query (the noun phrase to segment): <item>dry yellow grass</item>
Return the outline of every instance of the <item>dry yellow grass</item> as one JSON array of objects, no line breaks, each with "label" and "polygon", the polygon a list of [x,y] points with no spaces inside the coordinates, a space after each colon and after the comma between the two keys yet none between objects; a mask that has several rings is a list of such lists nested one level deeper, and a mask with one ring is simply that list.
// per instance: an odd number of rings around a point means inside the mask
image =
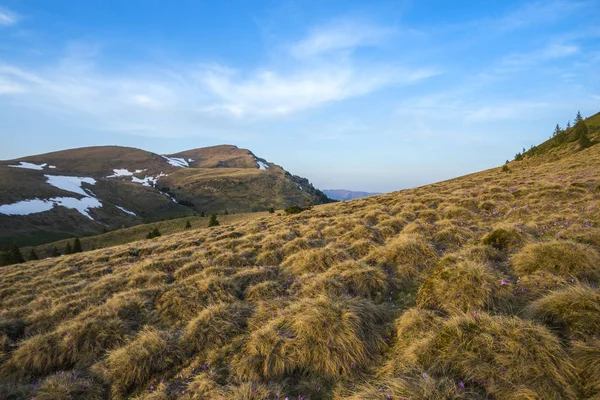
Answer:
[{"label": "dry yellow grass", "polygon": [[582,151],[566,150],[547,157],[510,163],[510,174],[498,168],[423,187],[353,201],[319,206],[294,216],[265,215],[218,227],[195,229],[103,249],[5,267],[0,272],[0,398],[29,399],[71,398],[200,399],[323,399],[561,399],[600,397],[600,300],[597,287],[600,276],[600,145]]}]

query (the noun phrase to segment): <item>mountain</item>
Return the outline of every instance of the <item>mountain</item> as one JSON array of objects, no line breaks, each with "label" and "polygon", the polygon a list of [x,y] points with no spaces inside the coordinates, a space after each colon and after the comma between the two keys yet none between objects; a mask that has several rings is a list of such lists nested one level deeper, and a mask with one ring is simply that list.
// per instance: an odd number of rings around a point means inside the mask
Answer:
[{"label": "mountain", "polygon": [[270,207],[283,208],[291,205],[318,204],[330,201],[323,193],[313,187],[307,179],[290,174],[281,167],[256,156],[249,150],[230,145],[223,145],[185,151],[175,154],[161,155],[134,148],[107,146],[72,149],[0,162],[0,243],[16,243],[22,245],[33,245],[79,235],[90,235],[122,227],[189,215],[228,212],[234,213],[266,210]]},{"label": "mountain", "polygon": [[[316,206],[295,215],[266,215],[225,226],[195,229],[103,249],[0,267],[0,391],[6,398],[171,399],[445,399],[597,399],[600,395],[600,288],[600,130],[589,125],[590,146],[580,147],[576,141],[565,141],[544,153],[532,154],[498,167],[430,185],[367,198]],[[83,185],[95,193],[95,185]]]},{"label": "mountain", "polygon": [[342,201],[347,200],[351,200],[371,196],[381,194],[379,193],[374,193],[358,191],[354,191],[342,189],[326,189],[322,191],[331,199]]}]

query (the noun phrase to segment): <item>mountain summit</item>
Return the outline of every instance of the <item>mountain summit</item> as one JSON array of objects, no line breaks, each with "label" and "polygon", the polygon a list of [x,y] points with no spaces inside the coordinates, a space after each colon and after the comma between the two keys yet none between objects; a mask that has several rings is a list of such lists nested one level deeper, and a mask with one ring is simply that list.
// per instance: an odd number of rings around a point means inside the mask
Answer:
[{"label": "mountain summit", "polygon": [[0,242],[14,241],[20,244],[35,244],[71,236],[99,233],[107,230],[174,217],[205,213],[262,211],[270,207],[283,208],[292,205],[319,204],[329,201],[326,195],[314,188],[307,179],[291,174],[279,166],[255,155],[251,151],[231,145],[221,145],[184,151],[179,153],[162,155],[134,148],[114,146],[101,146],[66,150],[0,162]]}]

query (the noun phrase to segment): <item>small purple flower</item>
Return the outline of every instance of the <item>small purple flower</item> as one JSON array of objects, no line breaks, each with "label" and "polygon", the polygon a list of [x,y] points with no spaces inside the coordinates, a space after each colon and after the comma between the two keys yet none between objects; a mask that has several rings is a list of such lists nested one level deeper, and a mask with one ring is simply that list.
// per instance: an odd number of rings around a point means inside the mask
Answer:
[{"label": "small purple flower", "polygon": [[463,381],[461,381],[458,383],[458,387],[461,389],[465,389],[465,385],[464,385]]}]

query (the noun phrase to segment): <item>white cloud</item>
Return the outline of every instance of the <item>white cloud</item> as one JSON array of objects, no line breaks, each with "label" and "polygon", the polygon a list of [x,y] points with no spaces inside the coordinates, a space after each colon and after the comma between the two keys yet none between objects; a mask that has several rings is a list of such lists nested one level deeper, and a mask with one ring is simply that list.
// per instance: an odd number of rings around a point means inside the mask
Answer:
[{"label": "white cloud", "polygon": [[518,53],[509,55],[503,60],[503,64],[510,67],[534,65],[542,62],[564,58],[576,55],[580,52],[580,48],[578,45],[574,44],[559,42],[551,43],[544,47],[536,50],[525,53]]},{"label": "white cloud", "polygon": [[348,63],[344,64],[322,64],[317,67],[305,68],[285,74],[269,70],[257,72],[245,78],[241,78],[236,74],[228,70],[218,69],[210,69],[205,72],[203,79],[209,89],[220,101],[219,105],[211,107],[211,110],[228,112],[237,116],[269,116],[284,115],[320,106],[327,103],[364,95],[392,84],[403,85],[411,84],[439,73],[431,69],[419,69],[411,70],[386,66],[373,66],[362,68]]},{"label": "white cloud", "polygon": [[14,13],[6,9],[0,7],[0,26],[7,26],[12,25],[17,23],[18,19],[17,15]]},{"label": "white cloud", "polygon": [[[12,64],[0,64],[0,99],[10,97],[12,103],[75,123],[104,130],[131,132],[147,135],[168,136],[197,133],[199,129],[237,125],[240,119],[255,118],[264,119],[285,116],[347,99],[359,97],[393,85],[410,85],[437,74],[437,70],[429,68],[412,68],[384,63],[364,65],[349,55],[327,54],[325,52],[374,42],[383,32],[371,27],[354,39],[342,39],[343,35],[329,33],[330,41],[316,41],[315,31],[299,42],[297,48],[309,53],[324,56],[306,61],[292,60],[287,64],[246,71],[219,65],[180,64],[166,71],[157,69],[157,66],[135,65],[132,72],[121,70],[114,72],[104,72],[97,67],[96,60],[102,56],[100,47],[79,42],[67,47],[66,55],[51,66],[38,66],[34,69]],[[286,49],[280,58],[285,60],[289,55]]]},{"label": "white cloud", "polygon": [[531,2],[501,18],[496,22],[501,29],[508,30],[521,28],[538,24],[554,22],[580,11],[586,7],[592,5],[593,7],[593,2],[587,1],[559,0],[545,0],[541,1]]},{"label": "white cloud", "polygon": [[380,27],[348,20],[338,21],[332,24],[313,29],[307,37],[291,46],[291,54],[299,58],[311,57],[339,50],[346,50],[364,46],[374,46],[382,42],[393,34],[395,30],[390,28]]}]

